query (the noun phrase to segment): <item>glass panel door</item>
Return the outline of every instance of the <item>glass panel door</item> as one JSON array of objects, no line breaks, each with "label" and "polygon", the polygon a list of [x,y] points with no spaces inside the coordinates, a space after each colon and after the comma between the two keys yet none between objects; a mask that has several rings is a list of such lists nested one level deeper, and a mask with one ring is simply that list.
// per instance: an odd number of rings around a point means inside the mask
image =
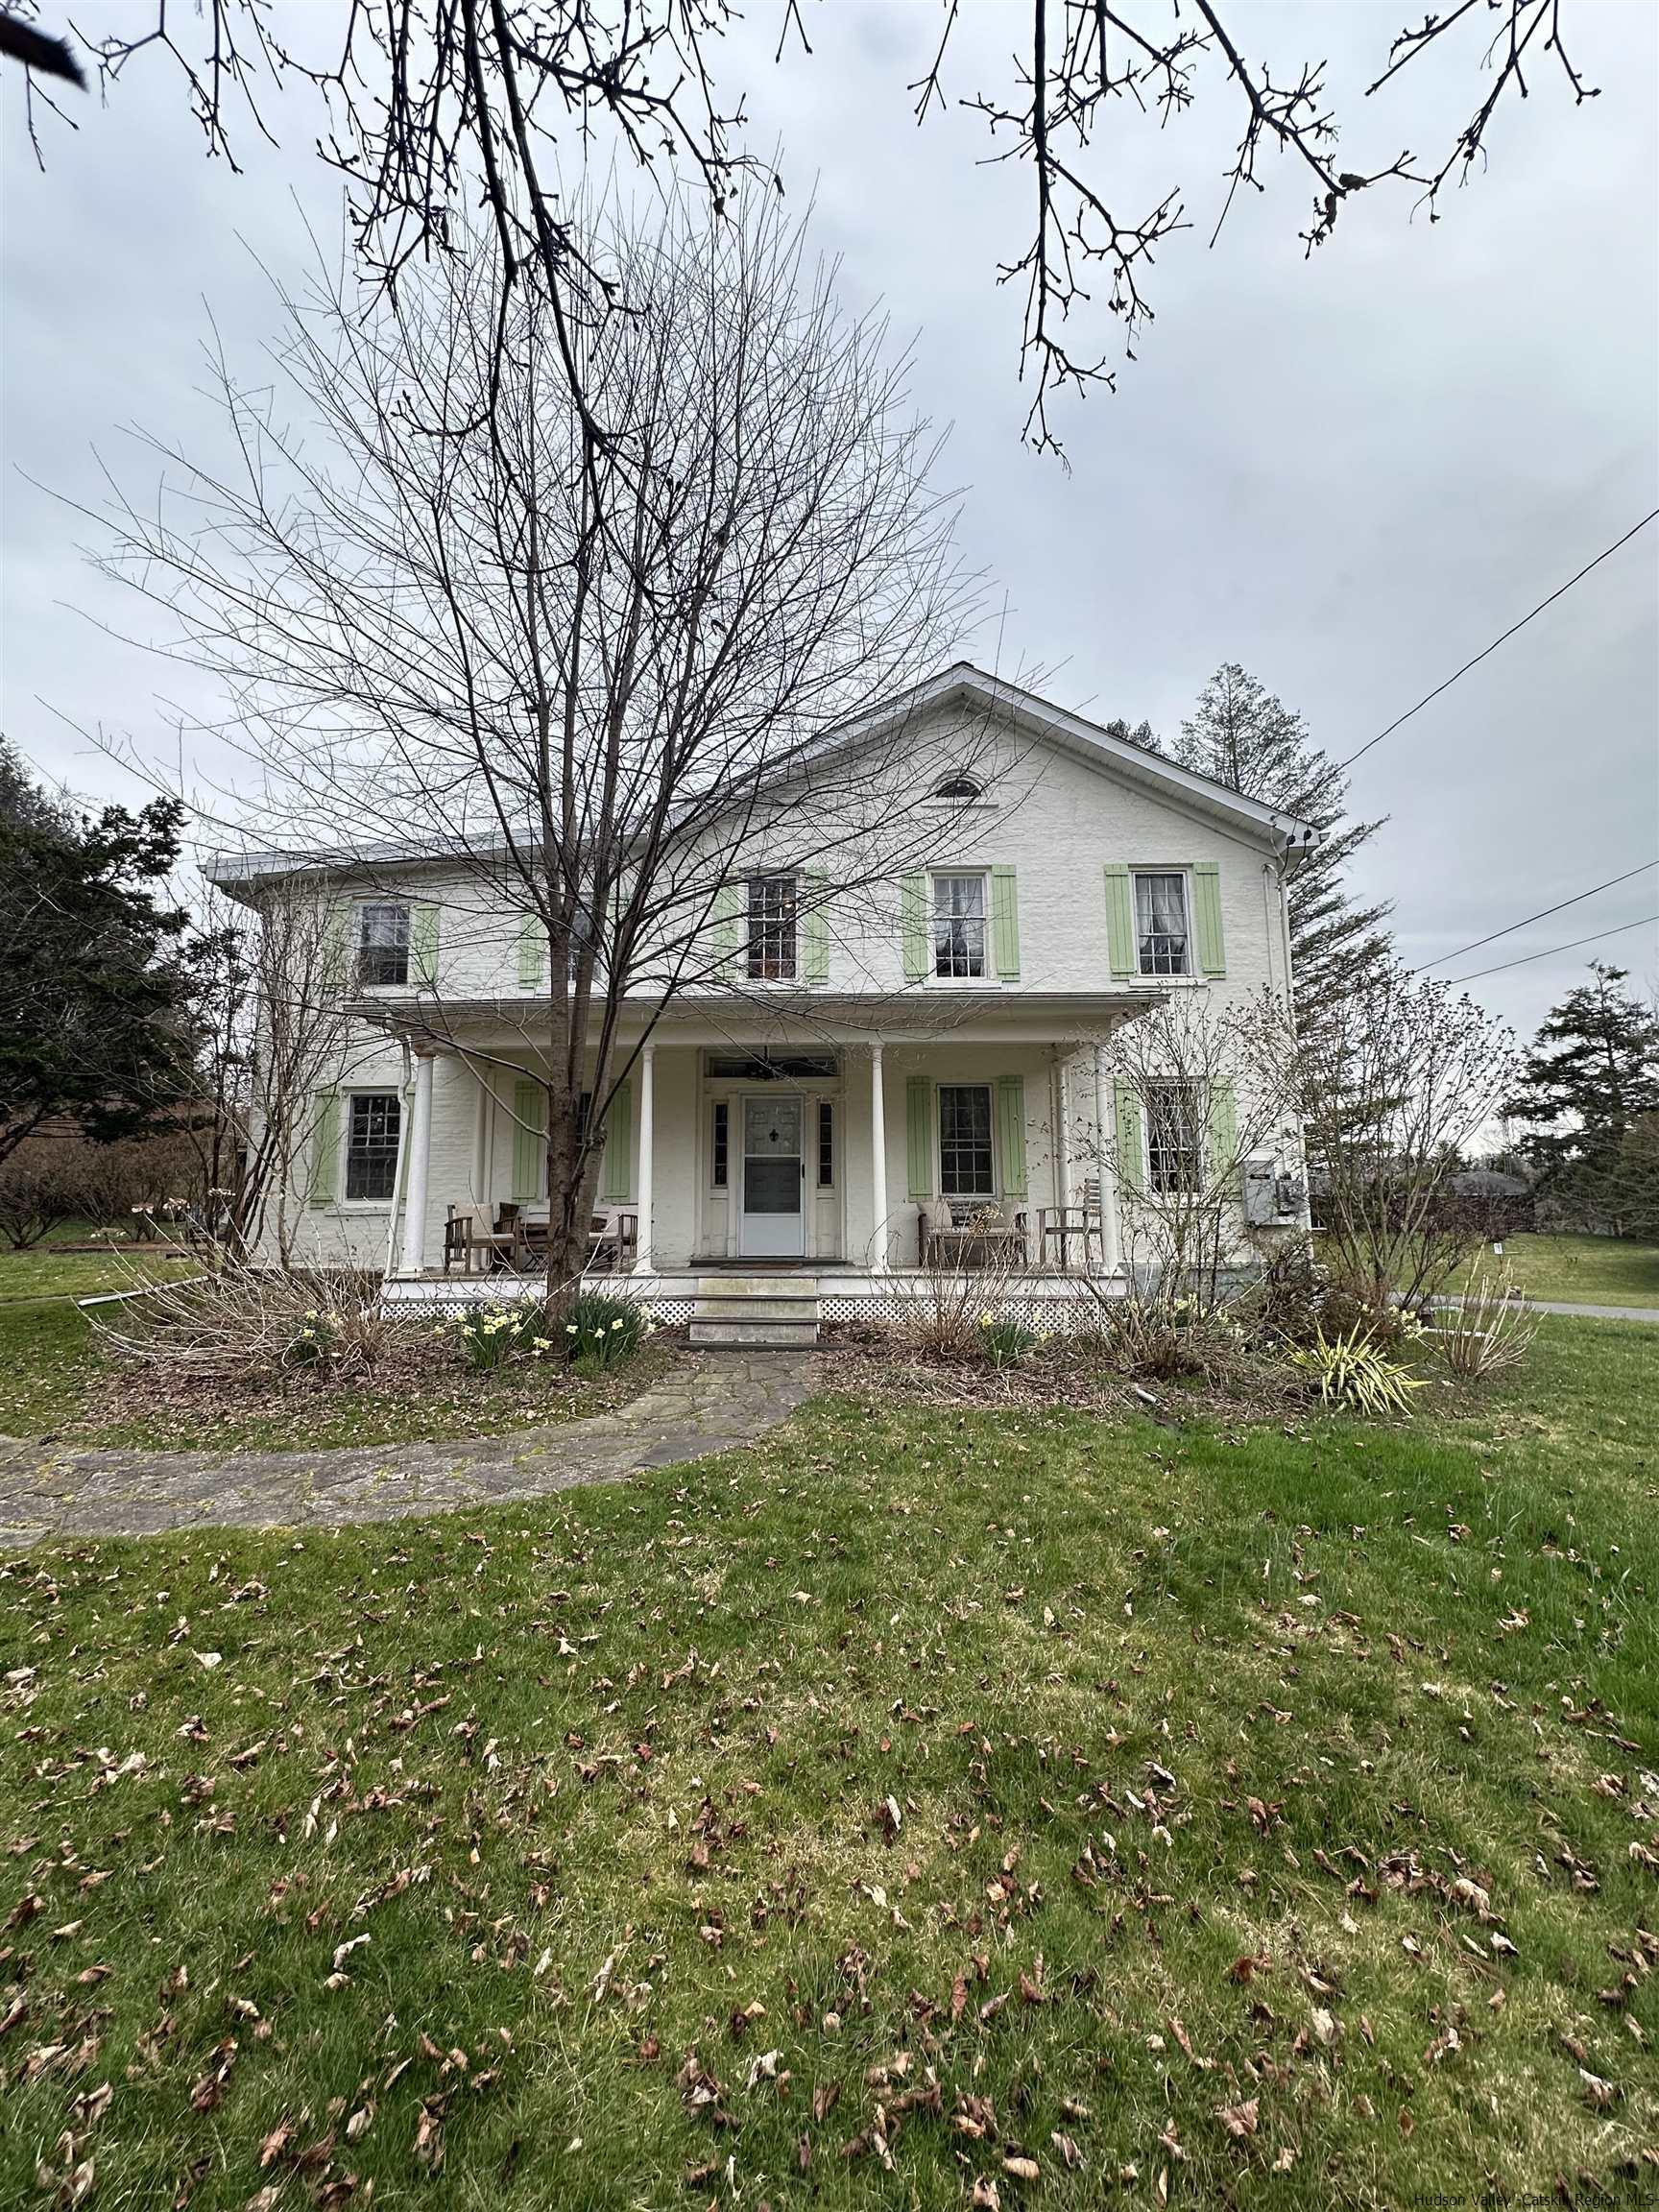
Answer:
[{"label": "glass panel door", "polygon": [[743,1191],[739,1248],[744,1255],[792,1257],[804,1254],[803,1166],[803,1102],[797,1094],[745,1098],[743,1105]]}]

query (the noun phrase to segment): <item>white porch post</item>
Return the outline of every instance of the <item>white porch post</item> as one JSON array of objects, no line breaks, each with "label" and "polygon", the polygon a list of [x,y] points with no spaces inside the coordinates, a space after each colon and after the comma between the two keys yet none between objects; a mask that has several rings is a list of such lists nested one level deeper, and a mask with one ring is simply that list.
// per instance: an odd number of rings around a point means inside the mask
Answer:
[{"label": "white porch post", "polygon": [[1110,1160],[1111,1126],[1108,1118],[1107,1048],[1098,1043],[1094,1048],[1094,1080],[1097,1172],[1101,1217],[1102,1267],[1108,1273],[1117,1273],[1121,1262],[1116,1183]]},{"label": "white porch post", "polygon": [[875,1229],[872,1256],[872,1272],[881,1274],[888,1272],[888,1255],[886,1153],[884,1106],[883,1052],[879,1041],[871,1044],[872,1195]]},{"label": "white porch post", "polygon": [[652,1223],[654,1127],[654,1070],[655,1045],[647,1042],[642,1048],[637,1195],[638,1217],[636,1272],[649,1273],[653,1266]]},{"label": "white porch post", "polygon": [[403,1246],[403,1267],[406,1274],[418,1274],[424,1268],[424,1260],[432,1101],[433,1054],[417,1046],[415,1054],[415,1082],[410,1132],[409,1174],[405,1209]]},{"label": "white porch post", "polygon": [[1053,1098],[1056,1119],[1054,1153],[1056,1185],[1055,1197],[1059,1207],[1070,1210],[1072,1202],[1068,1071],[1068,1061],[1063,1047],[1056,1058]]}]

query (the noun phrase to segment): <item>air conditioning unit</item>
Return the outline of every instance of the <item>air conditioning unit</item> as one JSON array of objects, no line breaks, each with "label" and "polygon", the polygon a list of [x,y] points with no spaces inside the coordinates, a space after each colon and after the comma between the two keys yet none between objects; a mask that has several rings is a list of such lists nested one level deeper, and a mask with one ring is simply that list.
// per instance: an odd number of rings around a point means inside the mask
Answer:
[{"label": "air conditioning unit", "polygon": [[1261,1157],[1248,1160],[1243,1166],[1243,1209],[1246,1222],[1252,1226],[1274,1227],[1301,1221],[1306,1208],[1306,1186],[1301,1176],[1284,1171],[1272,1158]]}]

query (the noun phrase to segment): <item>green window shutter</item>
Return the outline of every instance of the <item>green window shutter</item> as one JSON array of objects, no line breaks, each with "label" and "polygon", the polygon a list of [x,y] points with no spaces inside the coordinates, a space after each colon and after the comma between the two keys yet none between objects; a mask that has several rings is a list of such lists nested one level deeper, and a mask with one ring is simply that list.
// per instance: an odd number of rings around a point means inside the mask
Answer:
[{"label": "green window shutter", "polygon": [[540,916],[533,913],[522,917],[517,943],[517,982],[521,991],[538,991],[542,987],[546,947],[546,933]]},{"label": "green window shutter", "polygon": [[313,1128],[308,1200],[312,1206],[327,1206],[335,1203],[340,1126],[340,1100],[334,1092],[313,1093]]},{"label": "green window shutter", "polygon": [[541,1084],[526,1078],[515,1081],[513,1096],[514,1128],[512,1196],[517,1202],[533,1201],[541,1194],[543,1167],[547,1148],[545,1096]]},{"label": "green window shutter", "polygon": [[1240,1180],[1235,1171],[1238,1138],[1236,1092],[1231,1080],[1219,1077],[1211,1085],[1209,1098],[1209,1133],[1211,1148],[1212,1175],[1216,1178],[1226,1178],[1230,1186]]},{"label": "green window shutter", "polygon": [[1020,960],[1017,873],[1013,866],[996,866],[991,873],[993,951],[997,975],[1003,980],[1019,979]]},{"label": "green window shutter", "polygon": [[1207,977],[1219,978],[1226,975],[1218,863],[1199,862],[1191,866],[1194,910],[1194,927],[1200,972]]},{"label": "green window shutter", "polygon": [[1129,977],[1137,972],[1132,884],[1128,864],[1108,863],[1104,871],[1110,971],[1115,978]]},{"label": "green window shutter", "polygon": [[907,981],[924,980],[929,972],[928,878],[925,874],[915,873],[904,876],[901,885],[901,917],[904,974]]},{"label": "green window shutter", "polygon": [[438,975],[441,907],[435,902],[420,902],[412,908],[410,936],[411,953],[410,971],[412,983],[418,990],[436,991]]},{"label": "green window shutter", "polygon": [[1012,1197],[1024,1197],[1027,1191],[1024,1091],[1022,1075],[1003,1075],[998,1079],[998,1124],[1003,1194]]},{"label": "green window shutter", "polygon": [[742,944],[742,926],[746,903],[746,886],[738,882],[722,882],[716,889],[713,902],[715,973],[733,980],[737,974]]},{"label": "green window shutter", "polygon": [[803,974],[806,985],[822,985],[828,982],[830,951],[829,922],[826,906],[827,879],[822,874],[809,872],[803,880],[806,905],[800,918],[803,942]]},{"label": "green window shutter", "polygon": [[906,1081],[907,1176],[908,1196],[913,1200],[923,1200],[933,1196],[933,1156],[931,1116],[931,1084],[926,1076],[912,1076]]},{"label": "green window shutter", "polygon": [[1132,1086],[1120,1081],[1115,1087],[1117,1128],[1116,1155],[1120,1188],[1131,1194],[1141,1194],[1144,1186],[1144,1148],[1141,1102]]},{"label": "green window shutter", "polygon": [[607,1119],[599,1195],[607,1204],[626,1201],[632,1195],[632,1080],[625,1080],[616,1087]]}]

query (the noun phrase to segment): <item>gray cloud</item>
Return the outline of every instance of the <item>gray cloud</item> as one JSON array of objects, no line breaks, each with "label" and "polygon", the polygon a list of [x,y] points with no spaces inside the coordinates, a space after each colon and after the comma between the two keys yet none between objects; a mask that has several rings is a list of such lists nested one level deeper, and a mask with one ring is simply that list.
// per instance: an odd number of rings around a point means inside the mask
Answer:
[{"label": "gray cloud", "polygon": [[[1334,241],[1304,261],[1302,180],[1279,168],[1209,251],[1233,118],[1211,94],[1166,133],[1123,120],[1112,188],[1131,208],[1182,182],[1194,228],[1166,248],[1153,280],[1157,318],[1118,387],[1059,408],[1071,473],[1020,448],[1019,301],[994,270],[1024,250],[1031,189],[1023,171],[987,165],[983,131],[959,110],[917,132],[906,87],[932,57],[934,9],[843,0],[809,18],[816,56],[774,69],[775,11],[758,10],[731,51],[727,80],[747,84],[752,144],[781,149],[792,201],[815,197],[814,236],[856,306],[880,298],[913,351],[917,405],[952,427],[946,472],[967,488],[964,539],[1007,603],[978,654],[1043,672],[1055,698],[1172,730],[1217,661],[1238,658],[1298,708],[1333,755],[1349,754],[1653,505],[1659,475],[1659,13],[1608,4],[1583,12],[1577,58],[1603,97],[1575,111],[1547,76],[1493,136],[1492,166],[1429,225],[1403,192],[1345,208]],[[134,419],[192,444],[214,433],[197,385],[206,301],[231,346],[250,360],[276,322],[254,254],[292,276],[306,257],[301,212],[332,238],[339,196],[310,152],[316,123],[296,104],[278,155],[246,137],[247,176],[205,161],[175,82],[154,66],[50,140],[47,175],[34,173],[13,78],[4,96],[4,726],[36,760],[86,789],[120,781],[70,725],[128,732],[146,750],[167,742],[166,697],[212,711],[199,689],[93,626],[134,618],[77,557],[84,527],[18,470],[89,502],[99,494],[92,446],[113,456]],[[1658,525],[1359,764],[1356,804],[1391,819],[1365,857],[1361,890],[1394,896],[1406,955],[1424,961],[1659,852]],[[1477,77],[1399,84],[1378,113],[1356,98],[1394,21],[1378,9],[1274,8],[1248,6],[1253,44],[1282,57],[1326,51],[1354,161],[1448,142],[1475,98]],[[1488,949],[1480,966],[1653,910],[1650,878]],[[1527,1029],[1595,949],[1490,978],[1479,995]],[[1006,69],[1023,12],[969,9],[949,89]],[[1659,931],[1611,940],[1606,953],[1659,982]]]}]

